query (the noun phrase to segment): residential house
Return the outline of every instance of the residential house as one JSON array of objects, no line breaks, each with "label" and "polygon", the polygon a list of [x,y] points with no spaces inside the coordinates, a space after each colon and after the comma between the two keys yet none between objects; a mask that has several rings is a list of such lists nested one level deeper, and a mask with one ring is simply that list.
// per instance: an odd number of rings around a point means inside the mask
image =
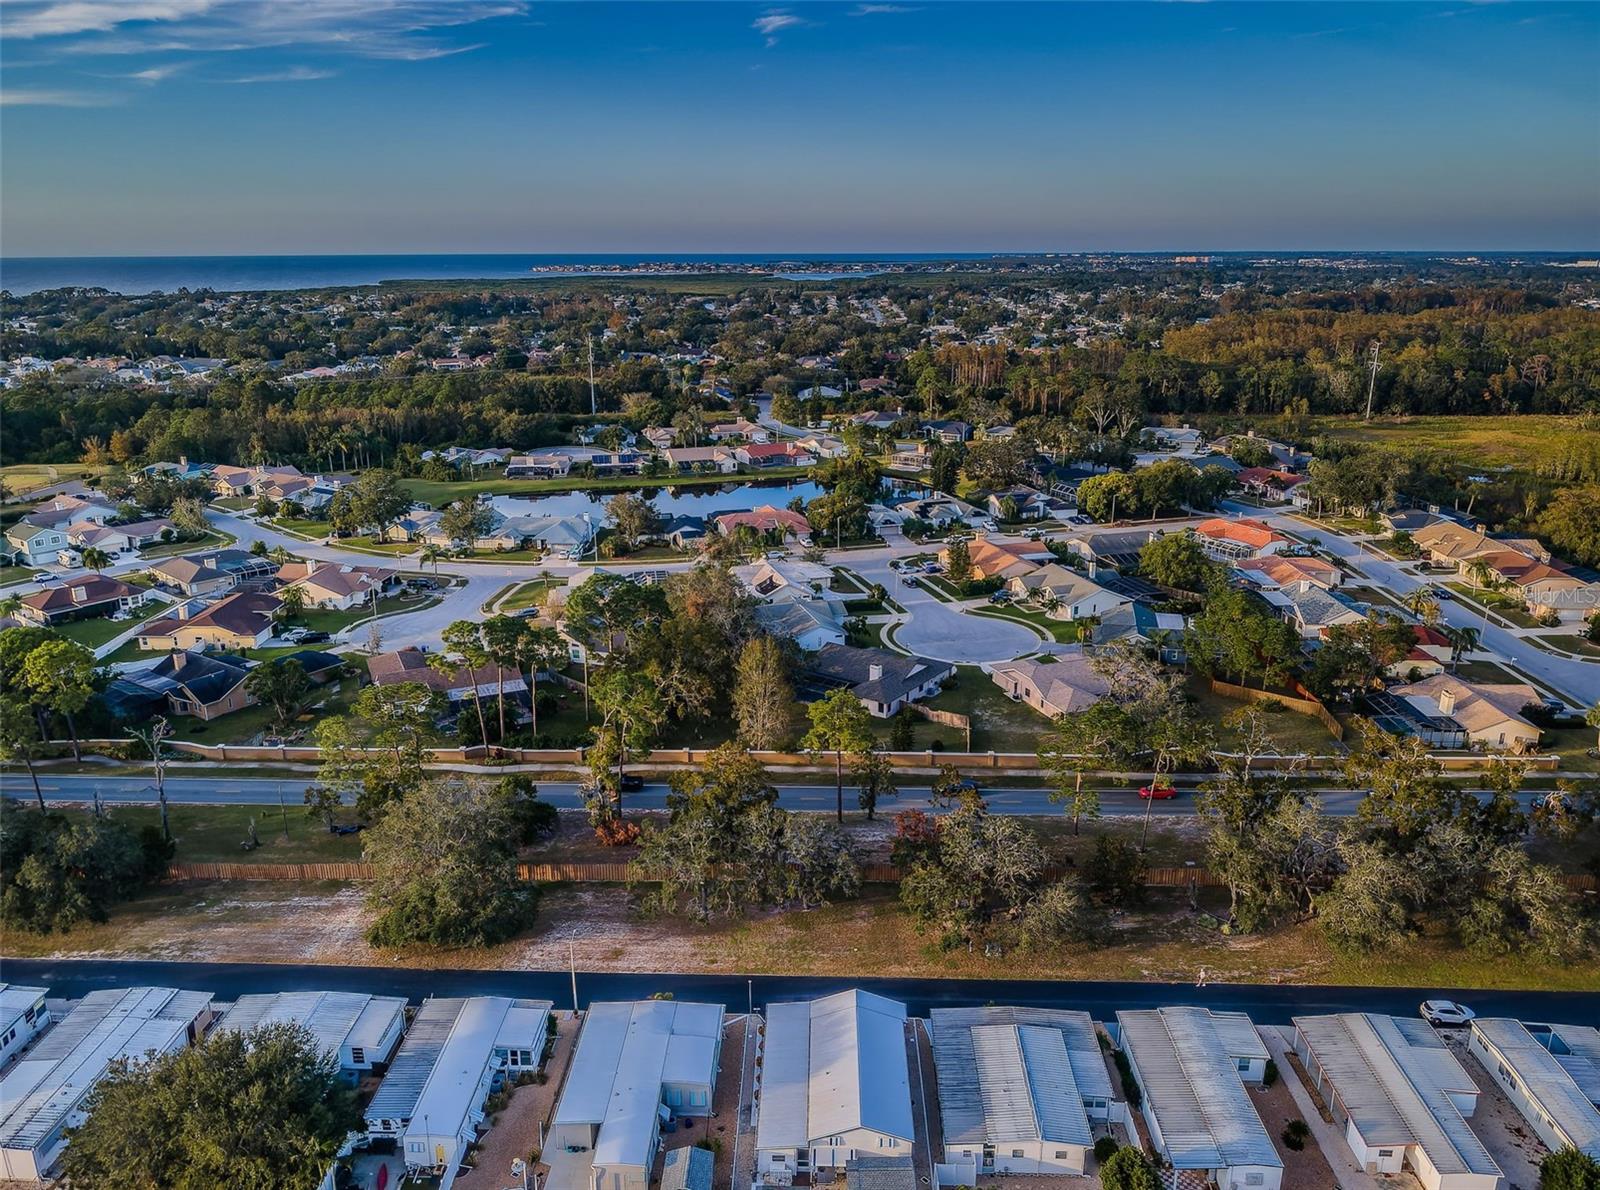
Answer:
[{"label": "residential house", "polygon": [[1564,623],[1582,623],[1600,609],[1600,576],[1591,571],[1539,562],[1535,562],[1508,578],[1509,589],[1521,596],[1528,611],[1536,615],[1552,611]]},{"label": "residential house", "polygon": [[803,402],[814,399],[825,400],[834,400],[840,398],[843,394],[841,390],[831,385],[815,385],[799,390],[796,394],[796,399]]},{"label": "residential house", "polygon": [[1470,742],[1490,750],[1521,753],[1536,748],[1542,732],[1524,717],[1523,711],[1541,704],[1541,697],[1532,686],[1521,683],[1486,683],[1470,682],[1452,674],[1436,674],[1420,681],[1392,687],[1390,694],[1405,700],[1423,716],[1454,720],[1465,732]]},{"label": "residential house", "polygon": [[1249,558],[1256,558],[1276,553],[1292,543],[1290,538],[1272,529],[1262,521],[1242,517],[1233,519],[1211,518],[1193,526],[1192,531],[1206,553],[1213,559],[1230,563]]},{"label": "residential house", "polygon": [[1330,590],[1342,585],[1343,573],[1334,563],[1310,556],[1273,554],[1265,557],[1241,559],[1233,564],[1233,569],[1255,588],[1266,590],[1275,589],[1309,583]]},{"label": "residential house", "polygon": [[1054,562],[1036,569],[1010,578],[1005,587],[1014,597],[1031,599],[1047,608],[1051,618],[1071,621],[1103,616],[1134,601],[1127,596],[1116,592],[1100,584],[1095,577],[1096,563],[1090,562],[1090,574],[1086,574]]},{"label": "residential house", "polygon": [[1593,1026],[1528,1023],[1510,1019],[1481,1017],[1471,1022],[1468,1049],[1497,1083],[1545,1146],[1553,1152],[1571,1148],[1600,1161],[1600,1030]]},{"label": "residential house", "polygon": [[763,468],[783,466],[813,466],[817,458],[797,444],[789,442],[775,443],[752,443],[735,447],[733,453],[739,463],[756,468]]},{"label": "residential house", "polygon": [[930,1014],[930,1034],[938,1085],[944,1162],[961,1170],[962,1184],[979,1185],[979,1179],[1002,1175],[1085,1175],[1095,1139],[1095,1125],[1113,1123],[1115,1107],[1111,1081],[1094,1024],[1086,1012],[1047,1008],[988,1006],[969,1008],[934,1008]]},{"label": "residential house", "polygon": [[770,601],[813,600],[839,600],[843,597],[830,589],[834,574],[827,565],[794,558],[765,558],[759,561],[734,568],[733,574],[753,596]]},{"label": "residential house", "polygon": [[780,509],[770,505],[763,505],[751,510],[725,513],[715,517],[715,523],[718,531],[725,536],[731,536],[743,528],[749,528],[760,534],[774,534],[784,537],[793,536],[808,541],[811,532],[810,525],[803,514],[786,509]]},{"label": "residential house", "polygon": [[474,668],[462,666],[450,672],[442,672],[431,665],[429,656],[413,645],[399,650],[376,654],[369,661],[368,670],[373,683],[381,686],[415,683],[443,696],[447,703],[450,717],[455,718],[477,699],[485,703],[497,702],[501,694],[511,701],[520,718],[528,704],[529,690],[525,677],[518,669],[489,664]]},{"label": "residential house", "polygon": [[686,514],[680,514],[673,517],[662,527],[660,535],[663,540],[677,549],[684,551],[696,549],[703,545],[707,534],[707,523],[703,517]]},{"label": "residential house", "polygon": [[640,436],[651,446],[658,450],[665,450],[673,446],[677,439],[677,431],[670,427],[646,427],[640,432]]},{"label": "residential house", "polygon": [[197,554],[163,559],[151,564],[148,571],[160,585],[187,596],[215,595],[244,585],[263,586],[271,582],[278,568],[269,558],[234,549],[224,549]]},{"label": "residential house", "polygon": [[1475,1112],[1480,1089],[1434,1029],[1420,1018],[1355,1012],[1295,1018],[1294,1050],[1313,1088],[1326,1104],[1357,1165],[1369,1175],[1413,1175],[1425,1190],[1504,1190],[1505,1175],[1466,1120]]},{"label": "residential house", "polygon": [[59,528],[79,523],[102,524],[115,518],[118,508],[108,500],[93,494],[77,495],[63,493],[36,506],[21,519],[24,523]]},{"label": "residential house", "polygon": [[281,567],[277,573],[278,580],[288,586],[302,590],[306,607],[345,611],[372,602],[399,583],[398,572],[387,568],[326,562],[290,562]]},{"label": "residential house", "polygon": [[283,602],[273,594],[246,591],[229,595],[212,605],[196,611],[191,603],[179,604],[174,614],[148,622],[137,631],[138,648],[146,651],[187,650],[215,648],[238,650],[262,647],[275,633],[275,618]]},{"label": "residential house", "polygon": [[216,1029],[245,1033],[264,1026],[294,1024],[308,1031],[320,1050],[335,1059],[343,1076],[352,1082],[385,1068],[404,1035],[406,999],[352,992],[296,991],[279,993],[242,995],[222,1016]]},{"label": "residential house", "polygon": [[846,686],[863,702],[874,717],[889,718],[907,704],[937,694],[943,682],[954,675],[955,667],[947,662],[906,655],[879,648],[858,648],[841,644],[828,644],[807,661],[807,678],[824,687]]},{"label": "residential house", "polygon": [[931,463],[933,448],[927,440],[895,441],[887,467],[893,471],[916,474],[928,469]]},{"label": "residential house", "polygon": [[1157,612],[1145,602],[1135,602],[1130,605],[1114,609],[1090,627],[1088,640],[1092,646],[1101,647],[1117,640],[1129,640],[1159,650],[1161,660],[1168,664],[1182,664],[1186,656],[1183,645],[1188,619],[1179,613]]},{"label": "residential house", "polygon": [[797,440],[794,445],[818,459],[831,459],[845,457],[849,452],[848,446],[838,438],[817,434],[811,434]]},{"label": "residential house", "polygon": [[[1033,488],[1019,485],[988,493],[984,501],[988,514],[998,521],[1027,521],[1044,519],[1052,514],[1053,507],[1049,497]],[[1015,513],[1007,516],[1008,511]]]},{"label": "residential house", "polygon": [[862,1155],[891,1156],[911,1155],[915,1134],[911,1107],[905,1005],[855,988],[813,1001],[775,1003],[768,1006],[757,1119],[755,1168],[758,1176],[798,1177],[842,1171],[848,1161]]},{"label": "residential house", "polygon": [[708,472],[731,474],[738,470],[739,462],[733,450],[725,447],[714,446],[710,447],[683,447],[662,449],[662,455],[668,465],[680,472]]},{"label": "residential house", "polygon": [[618,423],[582,425],[575,431],[578,442],[584,445],[593,445],[604,438],[608,440],[614,436],[619,447],[624,448],[634,447],[637,439],[633,431]]},{"label": "residential house", "polygon": [[574,466],[588,466],[597,474],[637,474],[642,470],[644,457],[636,451],[625,449],[613,452],[602,448],[583,446],[556,446],[537,449],[527,454],[511,456],[506,463],[505,478],[552,478],[568,476]]},{"label": "residential house", "polygon": [[426,541],[430,536],[443,536],[439,527],[443,513],[437,510],[418,510],[414,509],[387,527],[384,531],[382,537],[384,541],[397,543]]},{"label": "residential house", "polygon": [[1269,1055],[1265,1044],[1246,1014],[1186,1006],[1116,1012],[1117,1042],[1142,1093],[1141,1112],[1156,1152],[1177,1175],[1172,1184],[1181,1185],[1185,1173],[1203,1178],[1222,1190],[1280,1190],[1284,1166],[1245,1085],[1262,1086]]},{"label": "residential house", "polygon": [[1307,476],[1283,470],[1260,467],[1242,469],[1236,476],[1237,484],[1247,492],[1260,498],[1280,502],[1289,500],[1295,490],[1308,481]]},{"label": "residential house", "polygon": [[1083,710],[1109,693],[1109,683],[1079,646],[1070,646],[1071,651],[1036,660],[1018,660],[996,663],[990,667],[991,680],[1014,700],[1023,702],[1050,719]]},{"label": "residential house", "polygon": [[952,499],[942,497],[929,499],[920,498],[904,502],[895,506],[894,511],[904,518],[920,520],[937,527],[953,524],[964,520],[966,513],[965,508]]},{"label": "residential house", "polygon": [[1443,673],[1454,653],[1451,639],[1438,629],[1425,624],[1416,624],[1412,626],[1416,642],[1406,656],[1388,667],[1387,674],[1392,678],[1405,678],[1412,680]]},{"label": "residential house", "polygon": [[741,417],[731,422],[712,425],[706,434],[712,442],[740,441],[759,444],[770,442],[770,434],[768,430]]},{"label": "residential house", "polygon": [[303,477],[299,469],[293,465],[255,466],[236,466],[219,464],[212,469],[210,476],[214,492],[218,497],[233,498],[252,496],[269,485]]},{"label": "residential house", "polygon": [[57,553],[57,560],[61,565],[71,567],[80,565],[83,553],[90,549],[97,549],[112,557],[129,551],[132,547],[129,537],[119,528],[100,525],[90,522],[78,522],[66,526],[68,545]]},{"label": "residential house", "polygon": [[0,1179],[37,1183],[54,1177],[68,1140],[67,1132],[85,1121],[84,1101],[117,1062],[135,1062],[177,1051],[203,1035],[211,1019],[211,997],[208,993],[142,986],[90,991],[0,1078]]},{"label": "residential house", "polygon": [[551,1006],[549,1001],[482,996],[425,1002],[365,1112],[370,1136],[395,1137],[409,1172],[437,1177],[440,1190],[448,1190],[460,1170],[463,1156],[475,1143],[486,1118],[485,1102],[492,1091],[524,1072],[535,1072],[541,1065]]},{"label": "residential house", "polygon": [[923,421],[919,425],[925,437],[947,444],[964,443],[972,437],[973,427],[965,421],[947,419]]},{"label": "residential house", "polygon": [[64,528],[54,528],[20,521],[6,528],[4,536],[10,552],[17,565],[36,566],[48,564],[69,544],[69,538]]},{"label": "residential house", "polygon": [[543,1183],[545,1190],[648,1190],[664,1127],[671,1128],[673,1119],[710,1117],[721,1052],[724,1010],[720,1004],[648,1000],[634,1002],[599,1002],[590,1004],[542,1151],[550,1170]]},{"label": "residential house", "polygon": [[[1047,548],[1034,542],[1007,543],[978,538],[967,545],[973,579],[998,579],[1008,582],[1013,579],[1030,574],[1039,569],[1040,563],[1050,561],[1054,556]],[[938,560],[948,571],[950,552],[949,547],[939,550]]]},{"label": "residential house", "polygon": [[139,721],[162,712],[209,721],[256,704],[244,682],[255,665],[238,656],[224,653],[212,654],[175,650],[146,668],[124,671],[110,683],[103,697],[110,710],[122,720]]},{"label": "residential house", "polygon": [[1337,625],[1352,625],[1364,621],[1367,617],[1363,607],[1341,591],[1326,589],[1311,582],[1302,581],[1293,585],[1264,591],[1261,597],[1274,606],[1287,621],[1294,625],[1303,639],[1312,640],[1325,636],[1328,629]]},{"label": "residential house", "polygon": [[116,579],[95,575],[75,578],[59,585],[45,588],[22,598],[15,614],[23,621],[46,627],[77,620],[129,612],[144,605],[149,596],[147,589],[133,587]]},{"label": "residential house", "polygon": [[827,645],[842,645],[846,643],[846,634],[836,615],[836,604],[831,602],[791,599],[777,602],[760,604],[754,610],[755,620],[762,630],[773,637],[793,640],[803,652],[814,653]]},{"label": "residential house", "polygon": [[4,1069],[15,1055],[25,1049],[51,1022],[51,1015],[45,999],[49,989],[42,987],[18,985],[0,982],[0,1070]]}]

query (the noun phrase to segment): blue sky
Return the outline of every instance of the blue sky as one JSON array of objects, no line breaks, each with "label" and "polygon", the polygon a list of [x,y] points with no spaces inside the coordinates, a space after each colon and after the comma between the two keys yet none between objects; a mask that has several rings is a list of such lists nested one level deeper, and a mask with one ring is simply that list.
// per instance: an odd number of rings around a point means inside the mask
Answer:
[{"label": "blue sky", "polygon": [[965,4],[918,1],[837,4],[537,4],[508,0],[10,0],[0,11],[0,248],[7,255],[486,251],[555,252],[1186,250],[1267,248],[1592,249],[1600,246],[1600,4],[1238,3]]}]

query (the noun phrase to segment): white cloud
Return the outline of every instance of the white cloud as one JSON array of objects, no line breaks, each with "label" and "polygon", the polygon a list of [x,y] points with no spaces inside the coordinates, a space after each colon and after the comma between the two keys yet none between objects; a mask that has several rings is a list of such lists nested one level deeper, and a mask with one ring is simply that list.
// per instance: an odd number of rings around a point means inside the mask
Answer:
[{"label": "white cloud", "polygon": [[182,64],[168,64],[149,68],[131,73],[121,77],[136,81],[148,83],[155,83],[165,80],[183,69]]},{"label": "white cloud", "polygon": [[496,19],[527,15],[527,0],[182,0],[5,0],[0,10],[0,32],[12,39],[42,39],[65,53],[103,55],[161,52],[216,53],[297,47],[365,57],[419,61],[475,50],[485,43],[459,45],[448,39],[447,30]]},{"label": "white cloud", "polygon": [[776,46],[778,40],[776,34],[784,30],[805,25],[807,21],[797,15],[775,9],[759,17],[752,24],[752,28],[764,35],[768,47]]},{"label": "white cloud", "polygon": [[114,97],[99,93],[57,89],[27,88],[0,89],[0,106],[46,106],[79,108],[105,106],[115,102]]},{"label": "white cloud", "polygon": [[856,6],[851,15],[859,17],[873,15],[901,14],[919,11],[916,7],[890,3],[861,3]]},{"label": "white cloud", "polygon": [[296,66],[286,70],[232,78],[227,81],[237,84],[254,84],[319,80],[334,77],[337,72],[305,66]]}]

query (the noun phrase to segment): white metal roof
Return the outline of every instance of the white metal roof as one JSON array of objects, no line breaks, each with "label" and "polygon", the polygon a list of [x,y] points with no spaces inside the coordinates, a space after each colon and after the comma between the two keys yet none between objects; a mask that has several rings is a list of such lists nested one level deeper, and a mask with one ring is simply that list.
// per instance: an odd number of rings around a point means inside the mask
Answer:
[{"label": "white metal roof", "polygon": [[47,995],[48,989],[43,987],[16,985],[0,982],[0,1035],[6,1031]]},{"label": "white metal roof", "polygon": [[[1584,1026],[1536,1026],[1537,1036],[1518,1020],[1477,1019],[1472,1026],[1507,1065],[1569,1144],[1581,1151],[1600,1160],[1600,1064],[1600,1029]],[[1552,1046],[1569,1052],[1558,1054],[1546,1047]]]},{"label": "white metal roof", "polygon": [[46,1142],[106,1072],[108,1065],[119,1058],[142,1059],[152,1052],[165,1053],[183,1038],[188,1028],[210,1006],[210,994],[166,988],[140,987],[91,992],[0,1080],[0,1144],[7,1148],[33,1149]]},{"label": "white metal roof", "polygon": [[1239,1075],[1235,1060],[1265,1053],[1258,1035],[1253,1046],[1246,1034],[1249,1018],[1239,1013],[1217,1013],[1198,1007],[1168,1007],[1117,1013],[1122,1046],[1133,1056],[1148,1110],[1155,1118],[1170,1161],[1175,1169],[1218,1169],[1248,1165],[1281,1168],[1282,1163]]},{"label": "white metal roof", "polygon": [[723,1012],[721,1005],[649,1000],[634,1002],[601,1002],[590,1005],[555,1116],[555,1123],[600,1125],[593,1153],[593,1164],[643,1166],[650,1158],[650,1144],[665,1082],[714,1086]]},{"label": "white metal roof", "polygon": [[270,1024],[295,1023],[307,1029],[323,1050],[337,1057],[345,1045],[365,1049],[377,1046],[405,1007],[405,999],[397,997],[379,997],[361,993],[309,991],[242,996],[222,1017],[218,1027],[243,1032]]},{"label": "white metal roof", "polygon": [[856,988],[809,1002],[769,1005],[763,1060],[762,1090],[757,1139],[757,1148],[797,1148],[859,1128],[911,1141],[914,1135],[910,1100],[904,1005]]},{"label": "white metal roof", "polygon": [[998,1143],[1011,1140],[1048,1139],[1077,1144],[1093,1143],[1084,1099],[1112,1097],[1110,1079],[1089,1014],[1077,1011],[1039,1008],[989,1006],[931,1010],[932,1047],[938,1076],[941,1117],[945,1143]]},{"label": "white metal roof", "polygon": [[543,1020],[550,1006],[548,1001],[529,1001],[484,995],[465,1000],[437,1054],[410,1114],[408,1133],[417,1128],[427,1137],[465,1135],[469,1128],[469,1119],[482,1105],[477,1094],[488,1068],[496,1062],[494,1049],[514,1039],[507,1036],[508,1019],[518,1007],[526,1010],[518,1015],[525,1034],[513,1040],[519,1045],[541,1045],[544,1038]]},{"label": "white metal roof", "polygon": [[409,1119],[437,1058],[465,1002],[464,998],[431,998],[423,1003],[414,1018],[377,1091],[365,1110],[365,1118],[370,1121],[381,1119],[404,1121]]},{"label": "white metal roof", "polygon": [[1451,1100],[1449,1092],[1477,1095],[1477,1085],[1426,1022],[1377,1014],[1345,1013],[1295,1018],[1294,1023],[1362,1138],[1370,1145],[1417,1145],[1441,1174],[1468,1173],[1499,1176],[1503,1173]]}]

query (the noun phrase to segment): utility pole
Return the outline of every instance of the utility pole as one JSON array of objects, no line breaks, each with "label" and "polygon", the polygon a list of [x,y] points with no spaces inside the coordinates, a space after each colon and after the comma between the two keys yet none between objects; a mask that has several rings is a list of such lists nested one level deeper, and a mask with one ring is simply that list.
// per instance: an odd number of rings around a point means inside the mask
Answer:
[{"label": "utility pole", "polygon": [[591,415],[597,414],[597,402],[594,375],[594,357],[592,333],[587,337],[589,383],[591,400]]},{"label": "utility pole", "polygon": [[1368,352],[1369,374],[1369,389],[1364,420],[1370,421],[1372,417],[1376,376],[1378,371],[1381,340],[1373,340],[1369,346]]}]

